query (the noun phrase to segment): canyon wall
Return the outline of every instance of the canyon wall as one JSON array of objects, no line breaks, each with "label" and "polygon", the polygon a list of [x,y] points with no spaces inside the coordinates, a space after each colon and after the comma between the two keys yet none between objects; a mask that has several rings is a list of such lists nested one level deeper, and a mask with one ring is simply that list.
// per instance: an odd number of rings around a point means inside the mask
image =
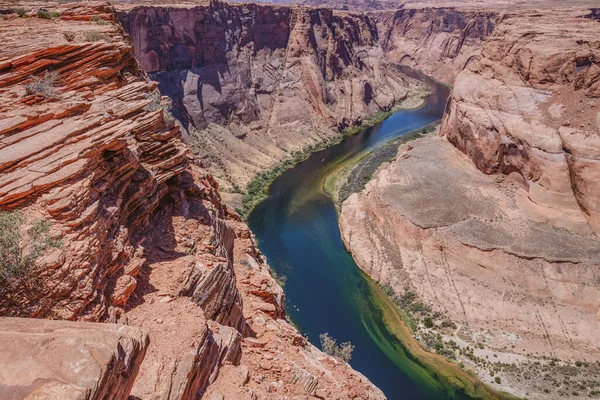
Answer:
[{"label": "canyon wall", "polygon": [[[50,223],[50,236],[61,243],[45,252],[25,279],[8,281],[0,290],[0,314],[0,335],[5,339],[0,347],[0,397],[15,398],[56,393],[62,398],[128,398],[194,399],[211,396],[244,399],[316,396],[327,398],[383,399],[384,395],[360,374],[312,346],[285,320],[283,291],[273,278],[247,227],[220,198],[217,183],[181,138],[180,129],[165,111],[169,99],[162,98],[133,55],[133,49],[116,21],[112,7],[102,2],[60,6],[60,16],[49,19],[11,15],[0,26],[4,43],[0,59],[0,210],[21,212],[24,232],[38,220]],[[80,321],[76,322],[23,319],[14,316]],[[36,357],[39,363],[22,362]],[[78,362],[89,360],[85,367]]]},{"label": "canyon wall", "polygon": [[[486,381],[502,390],[533,398],[577,398],[588,395],[586,390],[569,390],[540,379],[529,360],[541,361],[545,357],[569,361],[600,361],[597,337],[600,326],[600,241],[598,237],[598,175],[600,171],[599,143],[600,25],[586,9],[566,12],[543,11],[504,16],[477,57],[457,76],[438,136],[430,137],[400,147],[396,160],[382,167],[361,193],[353,194],[342,206],[340,221],[343,239],[360,267],[378,282],[390,286],[399,297],[414,295],[433,310],[434,326],[447,339],[476,349],[474,353],[453,354]],[[491,371],[485,366],[493,354],[501,363],[514,364],[517,368]],[[564,371],[552,376],[556,363],[543,363],[548,379],[560,379]],[[443,318],[452,320],[456,329],[449,329]],[[583,382],[592,376],[578,371]]]},{"label": "canyon wall", "polygon": [[376,13],[371,13],[377,22],[380,39],[385,55],[392,62],[418,69],[440,81],[451,85],[459,72],[465,69],[470,62],[477,58],[487,37],[492,34],[497,23],[502,20],[503,15],[492,11],[471,11],[452,8],[426,8],[422,9],[403,9],[393,12],[389,11]]},{"label": "canyon wall", "polygon": [[379,42],[378,28],[370,16],[350,13],[338,14],[331,10],[249,4],[231,5],[213,0],[209,5],[191,8],[139,7],[120,13],[120,19],[130,35],[138,58],[151,77],[158,81],[161,92],[173,99],[173,112],[189,132],[189,143],[206,160],[208,168],[229,185],[233,183],[243,187],[257,173],[265,170],[294,151],[337,135],[340,129],[354,125],[376,112],[388,109],[410,96],[420,87],[387,61]]},{"label": "canyon wall", "polygon": [[583,12],[561,13],[541,15],[525,15],[521,18],[508,18],[487,42],[480,58],[457,78],[441,132],[456,146],[468,155],[479,169],[486,174],[501,173],[516,179],[524,188],[518,199],[522,210],[532,219],[546,222],[579,233],[587,234],[600,232],[600,149],[598,110],[600,94],[600,42],[597,38],[599,24]]}]

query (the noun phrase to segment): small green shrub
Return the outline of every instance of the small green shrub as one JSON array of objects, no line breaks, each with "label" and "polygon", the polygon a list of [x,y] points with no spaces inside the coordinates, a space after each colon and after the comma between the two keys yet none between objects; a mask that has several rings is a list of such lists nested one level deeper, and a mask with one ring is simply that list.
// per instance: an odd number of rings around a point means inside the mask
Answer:
[{"label": "small green shrub", "polygon": [[93,16],[91,19],[92,22],[96,22],[99,25],[105,25],[109,24],[109,22],[103,19],[99,16]]},{"label": "small green shrub", "polygon": [[38,10],[36,14],[37,17],[41,19],[50,19],[52,18],[52,14],[49,11],[45,10]]},{"label": "small green shrub", "polygon": [[83,33],[84,39],[84,40],[88,42],[105,41],[110,41],[110,37],[106,34],[96,31],[87,31]]},{"label": "small green shrub", "polygon": [[23,230],[24,221],[21,212],[0,212],[0,282],[3,286],[16,283],[20,281],[29,273],[35,262],[48,248],[60,246],[60,241],[54,240],[49,236],[50,224],[45,221],[36,221],[25,233]]},{"label": "small green shrub", "polygon": [[332,356],[340,359],[347,363],[351,360],[353,351],[355,347],[349,342],[345,342],[338,345],[337,340],[331,337],[328,333],[320,334],[320,339],[321,345],[323,352]]},{"label": "small green shrub", "polygon": [[26,95],[39,95],[47,98],[54,97],[56,94],[55,88],[57,83],[58,78],[58,74],[54,71],[50,71],[46,70],[43,77],[32,77],[32,82],[25,85]]},{"label": "small green shrub", "polygon": [[423,321],[426,328],[432,328],[434,325],[433,319],[430,317],[425,317]]},{"label": "small green shrub", "polygon": [[494,378],[495,383],[500,384],[501,384],[501,378],[497,376]]},{"label": "small green shrub", "polygon": [[13,12],[17,14],[19,17],[23,18],[27,16],[27,11],[23,8],[15,8],[14,10],[13,8]]}]

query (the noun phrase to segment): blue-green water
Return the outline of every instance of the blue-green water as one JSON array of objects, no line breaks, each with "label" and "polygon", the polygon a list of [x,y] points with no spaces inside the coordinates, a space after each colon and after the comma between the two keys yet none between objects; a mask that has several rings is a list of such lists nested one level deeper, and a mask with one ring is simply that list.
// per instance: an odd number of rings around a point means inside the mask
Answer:
[{"label": "blue-green water", "polygon": [[413,71],[406,71],[414,76],[427,82],[433,93],[419,109],[398,111],[382,122],[355,135],[332,147],[314,154],[307,160],[282,174],[270,187],[268,198],[257,206],[249,216],[249,225],[258,238],[260,250],[266,255],[271,268],[286,278],[287,313],[299,328],[308,335],[310,341],[319,347],[319,334],[327,332],[341,342],[350,341],[356,346],[351,363],[352,367],[364,374],[391,399],[454,399],[469,398],[461,391],[441,381],[411,359],[397,337],[384,321],[384,309],[381,305],[381,296],[372,283],[359,269],[343,245],[339,231],[336,211],[332,200],[321,191],[323,180],[342,161],[374,148],[395,137],[416,129],[441,118],[450,90]]}]

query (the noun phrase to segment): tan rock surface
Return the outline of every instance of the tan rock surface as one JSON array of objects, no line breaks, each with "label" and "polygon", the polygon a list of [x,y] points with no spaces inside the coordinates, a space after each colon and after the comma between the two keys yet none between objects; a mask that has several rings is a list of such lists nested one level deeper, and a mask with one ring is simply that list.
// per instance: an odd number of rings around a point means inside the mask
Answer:
[{"label": "tan rock surface", "polygon": [[404,9],[392,12],[390,11],[372,14],[377,21],[380,38],[386,58],[393,62],[420,70],[442,82],[452,84],[458,74],[477,58],[485,41],[492,33],[496,25],[503,17],[501,11],[474,11],[451,8],[425,8],[423,9]]},{"label": "tan rock surface", "polygon": [[470,157],[483,173],[514,174],[527,190],[519,194],[520,209],[533,220],[542,221],[582,234],[598,233],[600,228],[600,180],[600,136],[596,121],[600,92],[600,24],[590,17],[589,9],[508,16],[497,28],[484,47],[481,57],[457,77],[441,133]]},{"label": "tan rock surface", "polygon": [[[457,324],[460,337],[472,345],[481,342],[495,354],[505,352],[523,355],[555,357],[573,362],[578,359],[594,362],[600,359],[597,337],[600,323],[596,316],[600,297],[600,242],[596,237],[579,236],[545,223],[531,221],[519,208],[517,200],[523,189],[510,179],[484,175],[461,153],[442,137],[429,137],[401,147],[397,159],[379,172],[362,193],[352,195],[344,202],[340,218],[342,237],[360,267],[374,279],[393,288],[399,295],[411,290],[425,303]],[[520,395],[534,391],[530,384],[503,377],[505,387]],[[492,380],[484,369],[482,379]],[[508,357],[510,364],[520,358]]]},{"label": "tan rock surface", "polygon": [[0,398],[8,400],[13,399],[54,399],[58,400],[81,399],[125,399],[131,389],[148,345],[148,336],[137,328],[121,325],[0,317]]}]

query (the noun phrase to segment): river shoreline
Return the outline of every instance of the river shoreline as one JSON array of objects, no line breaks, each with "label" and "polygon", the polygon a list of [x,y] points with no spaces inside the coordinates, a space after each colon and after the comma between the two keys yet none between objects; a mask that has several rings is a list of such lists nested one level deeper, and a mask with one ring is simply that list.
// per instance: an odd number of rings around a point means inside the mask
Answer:
[{"label": "river shoreline", "polygon": [[243,196],[242,201],[242,206],[235,210],[244,220],[251,213],[255,206],[266,198],[268,190],[273,181],[286,171],[306,160],[312,155],[317,152],[339,144],[345,139],[361,132],[383,121],[399,110],[416,110],[424,106],[426,98],[432,94],[428,91],[416,91],[396,104],[389,111],[381,111],[371,116],[360,124],[353,127],[341,130],[337,136],[322,141],[307,147],[301,151],[292,152],[290,157],[281,161],[270,169],[256,175],[247,186],[245,191],[241,192]]},{"label": "river shoreline", "polygon": [[330,146],[271,180],[266,199],[258,204],[248,216],[248,222],[257,239],[259,247],[277,274],[287,276],[286,290],[288,317],[316,344],[320,333],[329,333],[341,342],[350,341],[356,346],[351,365],[364,374],[392,400],[406,395],[422,399],[463,399],[484,398],[507,399],[512,397],[494,392],[466,371],[434,354],[420,348],[401,319],[400,313],[375,283],[363,273],[344,246],[340,233],[337,211],[330,197],[324,194],[323,187],[327,177],[347,161],[397,140],[410,132],[416,132],[439,119],[443,112],[448,90],[429,83],[435,94],[426,100],[426,105],[411,112],[398,111],[382,122],[348,137],[336,146]]},{"label": "river shoreline", "polygon": [[[474,372],[470,372],[442,356],[431,352],[421,346],[416,339],[413,333],[413,329],[409,327],[410,318],[404,310],[394,302],[391,296],[385,293],[380,285],[361,269],[363,273],[372,286],[372,290],[377,294],[380,305],[384,311],[385,320],[390,330],[394,331],[411,358],[450,387],[461,389],[474,398],[509,400],[514,400],[519,398],[507,393],[497,391],[482,382],[480,377],[476,376]],[[331,197],[335,204],[338,216],[343,202],[351,193],[362,190],[370,177],[384,164],[395,159],[399,146],[410,141],[419,139],[436,131],[439,126],[440,120],[432,123],[398,137],[367,153],[341,163],[338,168],[327,177],[322,186],[324,193]],[[340,198],[342,189],[350,184],[351,174],[361,187],[353,187],[350,193],[343,194]],[[368,164],[366,174],[362,170],[355,174],[356,168],[360,168],[362,164]],[[344,242],[345,248],[360,268],[360,265]]]}]

